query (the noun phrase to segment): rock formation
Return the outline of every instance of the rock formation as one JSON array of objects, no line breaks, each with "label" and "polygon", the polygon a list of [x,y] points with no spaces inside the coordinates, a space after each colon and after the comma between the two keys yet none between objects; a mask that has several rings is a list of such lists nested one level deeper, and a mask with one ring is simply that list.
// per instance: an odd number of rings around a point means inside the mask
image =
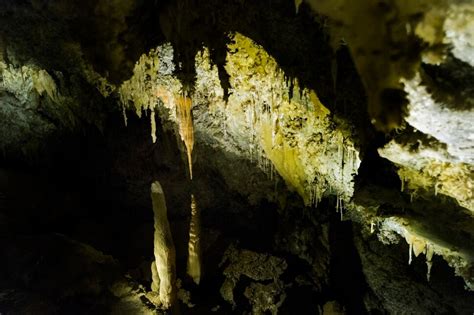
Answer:
[{"label": "rock formation", "polygon": [[176,255],[172,236],[167,216],[167,211],[166,202],[163,190],[159,182],[155,181],[151,186],[151,197],[153,205],[154,218],[155,222],[154,227],[154,254],[155,260],[151,266],[157,269],[152,271],[153,277],[152,290],[159,292],[159,301],[165,309],[170,308],[176,300]]},{"label": "rock formation", "polygon": [[[79,312],[128,314],[161,312],[173,305],[191,313],[296,313],[344,313],[471,314],[474,308],[474,5],[467,0],[373,1],[285,0],[129,1],[5,0],[0,3],[0,239],[5,259],[0,261],[0,313],[38,314]],[[167,192],[167,209],[161,185]]]}]

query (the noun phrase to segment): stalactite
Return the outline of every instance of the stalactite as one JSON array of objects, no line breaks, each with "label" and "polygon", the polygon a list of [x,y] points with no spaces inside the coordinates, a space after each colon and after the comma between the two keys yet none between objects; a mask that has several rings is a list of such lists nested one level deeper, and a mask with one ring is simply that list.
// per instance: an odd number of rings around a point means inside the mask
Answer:
[{"label": "stalactite", "polygon": [[412,261],[413,244],[413,243],[411,240],[409,243],[409,259],[408,264],[410,265]]},{"label": "stalactite", "polygon": [[128,119],[127,117],[125,105],[122,104],[122,113],[124,121],[125,128],[126,127],[128,126]]},{"label": "stalactite", "polygon": [[310,185],[310,203],[316,207],[318,206],[318,202],[319,203],[321,198],[319,192],[319,188],[317,183],[312,183],[314,184]]},{"label": "stalactite", "polygon": [[412,243],[413,245],[413,253],[415,254],[415,258],[416,257],[420,256],[418,255],[425,251],[426,245],[426,243],[422,240],[415,238]]},{"label": "stalactite", "polygon": [[279,122],[278,115],[272,113],[272,148],[275,144],[275,140],[277,132],[279,128]]},{"label": "stalactite", "polygon": [[39,95],[41,95],[45,92],[53,102],[58,103],[62,100],[61,99],[56,84],[54,80],[47,71],[43,70],[39,70],[37,73],[33,72],[32,78],[33,80],[33,85]]},{"label": "stalactite", "polygon": [[170,308],[174,303],[176,299],[176,256],[175,249],[167,216],[167,210],[165,196],[159,181],[154,181],[151,186],[151,196],[154,214],[154,226],[155,230],[154,235],[154,251],[156,271],[157,272],[160,283],[153,282],[152,287],[155,290],[159,288],[159,300],[164,308]]},{"label": "stalactite", "polygon": [[227,119],[226,112],[224,109],[223,113],[222,126],[224,138],[227,138]]},{"label": "stalactite", "polygon": [[199,209],[196,202],[195,197],[192,193],[191,195],[191,218],[189,234],[188,253],[187,269],[187,273],[193,280],[196,284],[200,283],[201,274],[200,239],[200,218]]},{"label": "stalactite", "polygon": [[433,261],[428,261],[428,260],[426,261],[427,265],[427,281],[430,281],[431,274],[432,262]]},{"label": "stalactite", "polygon": [[342,202],[343,202],[341,198],[341,202],[340,215],[340,220],[343,221],[343,209]]},{"label": "stalactite", "polygon": [[151,111],[150,119],[151,123],[151,132],[152,142],[155,143],[156,143],[157,138],[156,137],[156,129],[155,112],[153,108]]},{"label": "stalactite", "polygon": [[432,245],[428,243],[426,245],[426,255],[427,273],[427,278],[428,282],[430,280],[432,264],[432,260],[434,252],[434,249]]},{"label": "stalactite", "polygon": [[299,8],[303,1],[304,0],[296,0],[294,1],[295,3],[296,12],[298,15]]},{"label": "stalactite", "polygon": [[194,134],[192,114],[191,110],[192,104],[191,98],[185,96],[181,96],[177,98],[176,107],[176,113],[179,129],[179,133],[182,140],[185,144],[187,155],[190,177],[191,181],[193,177],[192,164],[192,154],[194,143]]},{"label": "stalactite", "polygon": [[343,196],[341,195],[337,195],[336,198],[336,211],[337,213],[341,212],[341,221],[342,219],[343,202]]}]

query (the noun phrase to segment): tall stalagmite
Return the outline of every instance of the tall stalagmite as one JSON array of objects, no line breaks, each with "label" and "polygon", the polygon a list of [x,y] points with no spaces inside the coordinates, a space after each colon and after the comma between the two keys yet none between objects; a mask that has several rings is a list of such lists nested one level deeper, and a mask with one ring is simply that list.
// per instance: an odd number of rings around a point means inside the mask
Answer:
[{"label": "tall stalagmite", "polygon": [[151,195],[153,207],[155,227],[154,238],[154,249],[155,261],[152,265],[152,268],[156,267],[156,271],[159,279],[159,285],[155,276],[153,280],[152,290],[157,291],[158,289],[160,302],[164,308],[170,308],[176,300],[176,267],[175,263],[176,257],[175,249],[167,216],[166,200],[161,186],[159,182],[156,181],[151,184]]}]

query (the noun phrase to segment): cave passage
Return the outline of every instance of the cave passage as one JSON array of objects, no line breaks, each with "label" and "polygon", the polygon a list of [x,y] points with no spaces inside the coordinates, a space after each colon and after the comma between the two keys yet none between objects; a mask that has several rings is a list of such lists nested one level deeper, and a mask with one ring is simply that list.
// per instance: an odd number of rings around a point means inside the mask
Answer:
[{"label": "cave passage", "polygon": [[474,314],[474,59],[474,3],[460,0],[381,1],[267,0],[121,0],[1,0],[0,5],[0,315],[99,314],[321,314]]}]

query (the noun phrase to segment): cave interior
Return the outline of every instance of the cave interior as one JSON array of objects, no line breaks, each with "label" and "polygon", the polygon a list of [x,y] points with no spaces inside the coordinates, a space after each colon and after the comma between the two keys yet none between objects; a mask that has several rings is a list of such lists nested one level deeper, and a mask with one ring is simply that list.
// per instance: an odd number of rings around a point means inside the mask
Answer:
[{"label": "cave interior", "polygon": [[0,11],[0,314],[393,314],[474,314],[474,3],[463,0],[420,0],[413,3],[401,0],[261,0],[125,0],[1,0]]}]

